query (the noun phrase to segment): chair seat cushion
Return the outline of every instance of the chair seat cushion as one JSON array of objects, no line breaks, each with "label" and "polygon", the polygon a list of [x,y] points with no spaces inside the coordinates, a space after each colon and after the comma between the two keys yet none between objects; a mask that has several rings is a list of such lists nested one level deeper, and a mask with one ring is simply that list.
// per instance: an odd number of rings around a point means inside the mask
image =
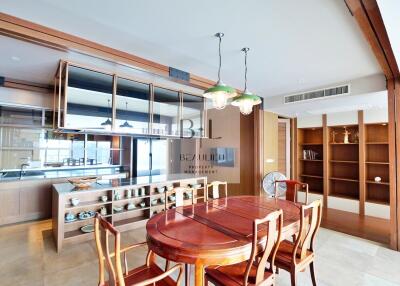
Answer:
[{"label": "chair seat cushion", "polygon": [[[275,264],[278,268],[289,269],[290,269],[291,265],[293,265],[293,253],[295,245],[294,243],[288,240],[285,240],[281,242],[275,258]],[[300,257],[300,253],[299,253],[297,258],[296,259],[296,264],[307,264],[313,260],[314,256],[313,252],[308,250],[307,249],[305,257],[301,258]]]},{"label": "chair seat cushion", "polygon": [[[126,286],[133,285],[148,279],[153,278],[160,275],[164,273],[164,271],[156,265],[154,264],[153,264],[149,266],[144,265],[129,271],[128,275],[124,275],[124,279],[125,283]],[[176,282],[171,278],[167,277],[162,280],[158,282],[156,282],[155,286],[175,286]],[[107,282],[105,286],[109,285]]]},{"label": "chair seat cushion", "polygon": [[[205,273],[206,271],[206,276],[209,280],[215,284],[220,285],[228,286],[230,285],[234,286],[243,285],[244,280],[244,276],[248,262],[246,261],[241,263],[225,266],[221,266],[213,268],[211,267],[206,268]],[[255,285],[255,279],[257,267],[254,264],[251,269],[249,274],[248,285]],[[264,273],[264,280],[270,281],[272,286],[272,284],[274,277],[273,273],[266,270]],[[270,285],[267,282],[266,285]]]}]

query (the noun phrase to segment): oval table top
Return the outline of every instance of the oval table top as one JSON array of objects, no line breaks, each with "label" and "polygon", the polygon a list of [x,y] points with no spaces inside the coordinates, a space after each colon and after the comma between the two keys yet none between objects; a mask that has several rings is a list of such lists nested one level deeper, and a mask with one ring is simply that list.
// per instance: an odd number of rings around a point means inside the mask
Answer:
[{"label": "oval table top", "polygon": [[[264,217],[274,210],[282,209],[284,220],[282,238],[289,238],[299,230],[300,218],[300,205],[289,201],[256,196],[234,196],[168,210],[153,217],[147,222],[147,240],[149,248],[158,255],[172,261],[205,266],[210,265],[220,265],[236,263],[246,260],[250,257],[251,247],[252,228],[254,219]],[[260,232],[265,231],[265,228],[260,228]]]}]

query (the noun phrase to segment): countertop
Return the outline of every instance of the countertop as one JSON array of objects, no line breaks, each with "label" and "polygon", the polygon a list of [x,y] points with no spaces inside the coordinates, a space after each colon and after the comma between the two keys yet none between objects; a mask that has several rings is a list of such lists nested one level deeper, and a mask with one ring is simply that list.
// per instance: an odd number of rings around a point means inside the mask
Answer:
[{"label": "countertop", "polygon": [[199,178],[200,179],[205,178],[205,176],[198,176],[191,174],[170,174],[166,175],[161,175],[149,176],[135,177],[123,179],[100,180],[92,184],[89,188],[85,189],[76,189],[72,184],[68,183],[53,184],[53,190],[61,195],[66,194],[77,191],[82,192],[89,192],[107,190],[111,188],[115,188],[127,186],[139,186],[153,184],[168,184],[169,182],[178,181],[189,179]]},{"label": "countertop", "polygon": [[19,176],[14,177],[4,177],[0,178],[0,183],[5,182],[16,182],[20,181],[41,180],[63,178],[81,177],[88,176],[99,176],[119,174],[120,166],[100,166],[94,167],[93,166],[86,168],[80,167],[70,168],[65,168],[43,169],[26,169],[25,172],[35,172],[40,174],[29,176],[31,175],[24,175],[20,180]]}]

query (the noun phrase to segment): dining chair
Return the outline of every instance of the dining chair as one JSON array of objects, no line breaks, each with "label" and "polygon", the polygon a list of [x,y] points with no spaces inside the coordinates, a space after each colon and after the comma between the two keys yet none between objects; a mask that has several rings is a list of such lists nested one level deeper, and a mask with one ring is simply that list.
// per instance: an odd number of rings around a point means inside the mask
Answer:
[{"label": "dining chair", "polygon": [[294,202],[298,203],[298,189],[300,188],[305,191],[305,204],[308,204],[308,197],[309,187],[307,183],[303,183],[296,180],[276,180],[274,183],[275,197],[279,197],[278,190],[278,184],[282,184],[282,183],[286,184],[286,186],[285,199]]},{"label": "dining chair", "polygon": [[[167,198],[173,195],[175,196],[175,207],[180,207],[184,206],[185,194],[191,193],[191,204],[193,205],[195,202],[194,193],[194,189],[189,187],[179,186],[181,187],[175,187],[174,189],[165,192],[165,210],[167,210],[170,205],[170,203]],[[185,263],[185,285],[188,286],[190,283],[190,272],[191,270],[189,265]],[[165,270],[167,272],[170,267],[170,261],[166,259]]]},{"label": "dining chair", "polygon": [[[129,270],[127,259],[127,252],[141,246],[146,246],[145,242],[121,248],[121,239],[120,232],[105,219],[100,214],[96,214],[95,219],[95,239],[99,262],[99,286],[138,286],[155,285],[176,286],[180,285],[183,268],[183,264],[178,264],[167,271],[164,271],[155,264],[154,259],[155,254],[149,251],[146,260],[146,264],[135,269]],[[170,276],[175,272],[178,272],[177,280],[173,280]],[[124,260],[124,272],[122,268],[121,257],[122,253]],[[111,252],[112,241],[114,241],[114,252]],[[108,272],[108,281],[105,281],[105,272]]]},{"label": "dining chair", "polygon": [[278,249],[276,256],[275,263],[277,270],[283,269],[291,273],[291,285],[296,286],[296,276],[299,271],[304,271],[307,266],[310,266],[311,277],[313,286],[316,286],[316,282],[314,268],[314,260],[315,256],[314,247],[314,241],[321,223],[322,213],[322,204],[321,200],[317,200],[307,205],[300,206],[300,230],[295,243],[288,240],[283,240]]},{"label": "dining chair", "polygon": [[209,188],[212,188],[212,198],[215,199],[219,199],[220,197],[220,186],[223,186],[224,193],[224,197],[227,197],[228,195],[227,187],[227,183],[225,180],[224,182],[220,181],[214,181],[207,185],[207,188],[206,195],[208,201],[209,197]]},{"label": "dining chair", "polygon": [[[253,227],[252,246],[250,260],[231,265],[215,267],[209,267],[205,269],[205,282],[206,286],[210,282],[217,286],[237,286],[241,285],[245,286],[254,285],[262,285],[264,286],[275,285],[275,268],[274,263],[276,254],[280,244],[283,221],[283,213],[281,209],[268,214],[265,218],[257,219],[253,222]],[[268,235],[260,236],[259,234],[259,230]],[[268,268],[267,266],[267,262],[270,261]],[[262,224],[263,229],[259,226]]]}]

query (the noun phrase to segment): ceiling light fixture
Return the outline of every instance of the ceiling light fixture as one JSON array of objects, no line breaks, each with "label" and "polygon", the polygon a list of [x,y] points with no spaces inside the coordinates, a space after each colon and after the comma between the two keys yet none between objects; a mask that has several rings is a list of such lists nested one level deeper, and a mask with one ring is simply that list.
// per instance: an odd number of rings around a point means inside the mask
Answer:
[{"label": "ceiling light fixture", "polygon": [[244,92],[240,95],[234,98],[231,105],[239,107],[240,111],[243,115],[247,115],[251,114],[253,107],[254,106],[259,104],[262,102],[260,97],[251,93],[247,88],[247,54],[249,50],[250,49],[246,47],[241,50],[245,53],[245,83]]},{"label": "ceiling light fixture", "polygon": [[[126,119],[124,123],[119,126],[122,128],[131,128],[134,127],[130,124],[129,123]],[[128,102],[126,102],[126,110],[128,113]]]},{"label": "ceiling light fixture", "polygon": [[[108,117],[107,120],[100,124],[102,125],[100,126],[104,126],[106,128],[111,127],[112,123],[111,119]],[[110,99],[108,99],[108,109],[110,109]]]},{"label": "ceiling light fixture", "polygon": [[204,94],[204,97],[211,99],[213,104],[213,107],[217,109],[224,109],[226,105],[229,98],[232,98],[236,96],[236,92],[234,88],[231,87],[224,84],[221,80],[221,75],[220,77],[222,61],[221,52],[221,44],[222,38],[224,34],[220,32],[214,35],[219,38],[219,59],[218,78],[218,82],[212,87],[206,90]]}]

